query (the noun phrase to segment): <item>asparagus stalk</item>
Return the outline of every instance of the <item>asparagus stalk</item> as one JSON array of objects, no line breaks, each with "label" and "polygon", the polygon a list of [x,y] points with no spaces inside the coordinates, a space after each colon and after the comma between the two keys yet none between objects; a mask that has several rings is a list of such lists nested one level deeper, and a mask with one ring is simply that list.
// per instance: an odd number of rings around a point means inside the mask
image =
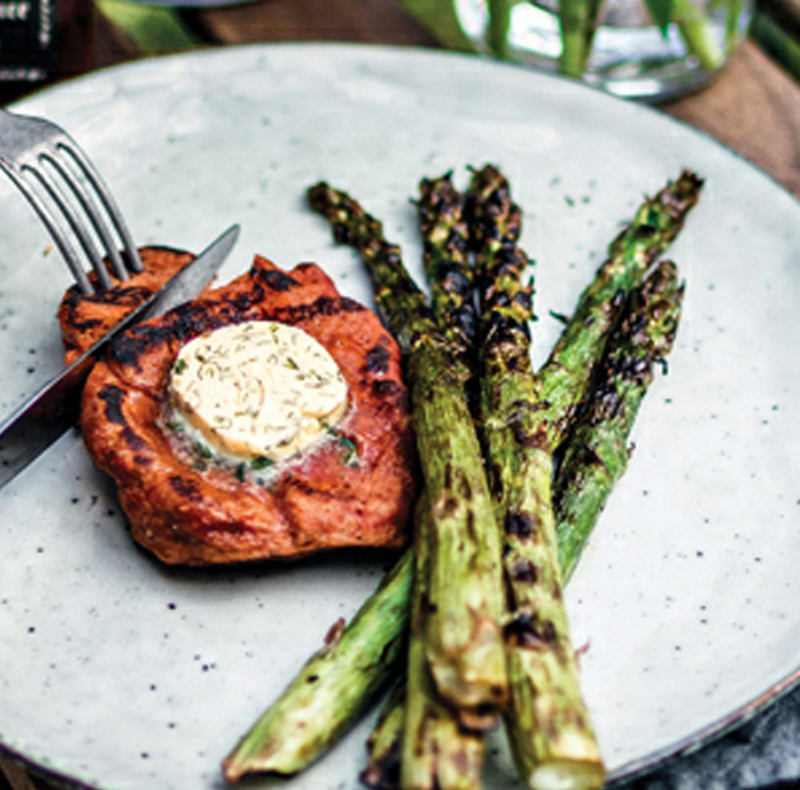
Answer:
[{"label": "asparagus stalk", "polygon": [[602,348],[611,329],[617,320],[626,295],[639,283],[654,261],[672,242],[683,226],[686,216],[698,201],[703,181],[695,174],[686,170],[654,196],[643,201],[632,220],[609,245],[608,256],[580,297],[576,308],[545,363],[537,373],[539,391],[541,440],[551,448],[558,446],[565,436],[602,354]]},{"label": "asparagus stalk", "polygon": [[334,627],[325,645],[311,657],[281,696],[257,721],[223,762],[223,773],[226,779],[235,782],[247,773],[262,772],[293,774],[303,769],[333,744],[363,715],[374,700],[397,675],[404,659],[409,597],[412,578],[412,555],[407,551],[387,575],[378,589],[361,607],[349,624],[340,628]]},{"label": "asparagus stalk", "polygon": [[[614,486],[626,469],[629,453],[627,442],[632,425],[645,394],[653,379],[654,367],[670,352],[679,320],[683,288],[678,282],[675,265],[666,261],[658,266],[632,295],[619,329],[609,341],[609,349],[595,381],[587,408],[570,434],[553,486],[553,502],[556,519],[559,566],[565,583],[569,580],[605,502]],[[405,687],[400,684],[386,704],[378,736],[368,742],[369,762],[373,784],[367,785],[376,790],[394,790],[394,766],[390,756],[399,754],[403,730]]]},{"label": "asparagus stalk", "polygon": [[[524,252],[497,227],[496,204],[510,202],[504,177],[494,168],[487,167],[473,175],[475,226],[479,232],[478,276],[482,309],[481,376],[479,420],[497,519],[505,527],[503,554],[509,602],[509,621],[506,628],[511,695],[505,717],[507,731],[517,767],[529,787],[539,790],[550,788],[596,788],[603,784],[604,770],[601,755],[581,692],[576,658],[571,643],[561,581],[551,500],[552,448],[541,440],[538,392],[530,360],[531,291],[521,281],[529,262]],[[497,188],[506,200],[492,200],[491,190]]]},{"label": "asparagus stalk", "polygon": [[[336,664],[328,669],[332,656],[324,649],[311,659],[278,700],[265,713],[224,762],[225,775],[232,780],[253,772],[294,773],[309,764],[334,743],[402,671],[409,602],[413,573],[413,556],[408,548],[376,592],[345,628],[335,648]],[[586,288],[581,304],[595,302],[598,312],[603,312],[603,299],[612,300],[628,278],[610,275],[626,257],[645,267],[677,234],[686,215],[697,200],[702,181],[689,172],[654,197],[644,202],[632,222],[610,246],[609,261],[597,272],[594,283]],[[551,356],[541,393],[547,420],[559,429],[553,431],[555,438],[564,437],[575,414],[574,397],[559,398],[558,386],[579,377],[569,375],[568,365],[576,364],[582,372],[594,367],[587,357],[582,330],[591,332],[591,310],[579,305]],[[574,540],[560,550],[563,557],[581,549],[580,540]],[[308,678],[316,676],[313,694],[309,694]],[[405,342],[409,342],[413,334],[404,331]],[[647,250],[647,241],[653,242],[654,250]],[[559,479],[568,467],[562,463]],[[413,293],[407,297],[413,303],[417,296]],[[607,328],[611,320],[603,318]],[[558,503],[566,500],[559,494]],[[559,404],[565,412],[558,414]],[[405,298],[401,290],[397,298]]]},{"label": "asparagus stalk", "polygon": [[474,727],[481,718],[485,727],[492,726],[508,695],[501,625],[503,598],[500,544],[478,440],[464,389],[470,371],[456,359],[437,328],[426,298],[404,268],[399,248],[383,239],[381,224],[344,193],[322,183],[308,189],[309,203],[332,223],[335,238],[357,247],[369,271],[378,307],[394,333],[405,356],[420,463],[430,505],[430,517],[418,519],[417,527],[430,558],[428,588],[430,606],[425,629],[426,655],[437,691]]},{"label": "asparagus stalk", "polygon": [[451,172],[438,178],[421,180],[419,188],[418,214],[423,244],[423,265],[431,290],[431,303],[434,319],[444,339],[450,343],[454,355],[468,368],[472,369],[478,319],[476,308],[472,299],[473,291],[472,267],[469,258],[469,233],[464,196],[453,186]]},{"label": "asparagus stalk", "polygon": [[406,686],[404,677],[392,689],[384,701],[382,709],[366,743],[368,758],[366,766],[359,776],[361,783],[370,790],[395,790],[399,787],[401,758],[402,738],[406,716],[405,715]]},{"label": "asparagus stalk", "polygon": [[[565,643],[560,643],[553,654],[541,650],[540,640],[555,646],[560,630],[557,608],[560,601],[555,570],[561,566],[569,576],[613,485],[625,469],[627,458],[626,437],[652,374],[653,362],[669,351],[675,334],[682,295],[673,263],[663,263],[631,297],[632,308],[613,337],[588,409],[569,440],[556,498],[560,525],[558,561],[551,566],[552,555],[544,556],[544,545],[537,548],[531,540],[516,541],[517,535],[507,531],[506,566],[510,574],[520,573],[523,584],[512,583],[518,612],[508,631],[520,641],[520,650],[512,651],[510,668],[511,700],[506,720],[511,745],[518,768],[532,788],[571,787],[596,787],[602,783],[601,755],[585,729],[577,698],[569,693],[579,690],[553,682],[565,668]],[[535,516],[535,535],[545,534],[553,513],[546,500],[552,475],[552,453],[536,444],[525,456],[520,473],[525,475],[538,496],[528,513]],[[519,524],[519,508],[514,513],[514,525]],[[532,576],[534,582],[526,589],[525,583]],[[527,641],[534,650],[523,649]]]},{"label": "asparagus stalk", "polygon": [[401,746],[400,785],[404,790],[480,790],[484,751],[482,732],[466,729],[461,723],[459,715],[438,694],[426,657],[427,620],[433,613],[429,598],[430,570],[428,566],[431,559],[428,545],[425,539],[426,530],[420,522],[431,518],[431,509],[423,494],[418,511],[418,525],[423,527],[416,535],[414,584],[411,609],[405,705]]},{"label": "asparagus stalk", "polygon": [[[391,691],[366,745],[368,756],[367,765],[360,777],[362,783],[371,790],[395,790],[401,786],[406,790],[475,790],[479,789],[484,753],[484,745],[481,733],[464,728],[455,712],[441,700],[432,681],[424,653],[424,639],[426,608],[427,554],[424,544],[415,552],[417,567],[414,576],[415,591],[411,598],[412,609],[406,675]],[[430,511],[425,503],[418,507],[418,518],[429,518]],[[397,667],[398,674],[402,674],[403,667]]]},{"label": "asparagus stalk", "polygon": [[[426,577],[424,545],[417,548],[416,592],[413,601],[414,613],[411,619],[408,673],[410,693],[391,696],[368,744],[368,767],[364,774],[371,787],[386,790],[398,786],[394,759],[402,752],[402,788],[453,787],[479,787],[482,742],[474,733],[461,729],[453,712],[437,701],[425,673],[422,643],[427,594],[424,584]],[[420,183],[419,218],[424,252],[423,263],[431,294],[432,309],[440,330],[460,362],[473,371],[477,316],[473,299],[473,272],[468,253],[468,224],[465,217],[470,212],[464,197],[453,185],[451,172],[437,179],[423,179]],[[516,223],[513,231],[518,235],[520,214],[518,210],[514,216]],[[473,397],[469,380],[467,384],[468,397]],[[466,311],[467,321],[460,320]]]},{"label": "asparagus stalk", "polygon": [[[480,786],[484,749],[483,740],[479,733],[468,728],[469,718],[458,714],[440,699],[428,670],[425,654],[426,617],[430,611],[428,551],[424,541],[419,541],[416,551],[415,591],[413,596],[407,674],[408,693],[400,702],[389,700],[387,716],[380,724],[367,746],[369,758],[364,777],[382,790],[401,785],[406,790],[477,790]],[[418,215],[423,244],[423,264],[431,292],[431,306],[437,326],[458,362],[470,376],[463,383],[470,408],[474,406],[474,351],[477,329],[477,313],[473,297],[473,273],[468,251],[469,233],[464,196],[453,186],[451,172],[438,178],[421,180],[419,187]],[[394,756],[401,754],[400,773],[394,776]],[[430,513],[423,504],[419,518],[430,518]]]},{"label": "asparagus stalk", "polygon": [[486,277],[485,268],[491,264],[486,260],[503,246],[516,244],[522,232],[522,212],[520,207],[512,200],[508,183],[504,175],[493,165],[486,165],[479,170],[473,172],[469,191],[466,198],[470,229],[470,246],[477,252],[476,269],[476,279],[482,276]]},{"label": "asparagus stalk", "polygon": [[640,280],[654,259],[674,237],[688,208],[695,203],[700,184],[693,174],[683,173],[680,179],[644,205],[630,226],[610,245],[610,256],[591,285],[584,291],[571,321],[537,377],[515,375],[523,361],[510,355],[507,334],[524,343],[524,306],[508,292],[495,319],[492,323],[493,293],[487,292],[488,330],[498,338],[485,346],[482,395],[484,434],[494,490],[499,491],[498,517],[505,526],[504,562],[511,589],[511,607],[515,617],[506,629],[510,639],[509,668],[511,695],[506,724],[518,769],[531,787],[567,786],[592,787],[602,782],[603,770],[600,754],[581,700],[574,655],[569,645],[566,615],[561,602],[561,582],[555,547],[551,486],[554,450],[581,402],[605,340],[618,315],[621,296]]},{"label": "asparagus stalk", "polygon": [[558,526],[558,546],[559,562],[565,581],[571,576],[590,533],[599,516],[614,485],[626,470],[629,456],[628,437],[644,396],[653,378],[653,367],[671,351],[679,320],[684,288],[679,282],[675,265],[665,261],[658,265],[631,297],[630,305],[619,327],[609,341],[609,348],[593,385],[593,392],[585,411],[570,433],[554,482],[553,500]]}]

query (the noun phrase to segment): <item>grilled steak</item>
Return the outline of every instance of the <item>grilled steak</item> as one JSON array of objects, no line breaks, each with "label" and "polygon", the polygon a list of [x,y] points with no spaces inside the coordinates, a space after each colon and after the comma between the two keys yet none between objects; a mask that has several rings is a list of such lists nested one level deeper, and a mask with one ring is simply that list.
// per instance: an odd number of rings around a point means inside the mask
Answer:
[{"label": "grilled steak", "polygon": [[[65,361],[68,365],[101,338],[120,321],[153,294],[176,273],[186,266],[195,257],[190,253],[163,248],[147,247],[140,250],[144,270],[123,283],[112,276],[114,286],[111,290],[85,295],[75,284],[68,290],[59,308],[58,315],[65,351]],[[95,283],[94,273],[89,273],[90,280]]]},{"label": "grilled steak", "polygon": [[[114,478],[134,539],[165,562],[195,565],[297,557],[341,547],[401,547],[415,492],[415,454],[407,391],[401,377],[399,350],[374,313],[354,300],[341,296],[325,273],[315,264],[302,264],[287,273],[259,256],[249,271],[223,287],[209,291],[162,316],[131,328],[116,339],[104,360],[95,365],[84,390],[81,425],[86,446],[95,464]],[[235,465],[200,452],[172,427],[167,389],[171,371],[180,347],[199,336],[227,325],[268,320],[297,326],[321,344],[337,363],[348,386],[347,412],[328,434],[312,446],[276,464],[259,478],[246,463]],[[65,330],[69,353],[88,347],[86,328],[74,325]],[[85,317],[82,297],[68,295],[61,313],[69,326],[71,316]],[[106,316],[100,305],[91,305],[101,323]]]}]

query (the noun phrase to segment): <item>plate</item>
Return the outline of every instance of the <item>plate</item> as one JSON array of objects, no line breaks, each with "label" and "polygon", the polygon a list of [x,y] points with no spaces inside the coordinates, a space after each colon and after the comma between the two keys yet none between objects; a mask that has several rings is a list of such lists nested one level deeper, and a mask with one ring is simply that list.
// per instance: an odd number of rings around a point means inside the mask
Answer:
[{"label": "plate", "polygon": [[[473,57],[426,51],[341,45],[273,45],[219,50],[147,61],[95,74],[30,98],[18,109],[51,117],[72,131],[105,175],[140,242],[199,249],[231,222],[242,223],[241,241],[220,274],[223,281],[245,269],[257,252],[285,267],[313,260],[326,267],[344,293],[371,304],[370,286],[354,253],[333,244],[328,226],[305,206],[304,189],[321,178],[348,190],[384,221],[388,237],[402,244],[407,264],[421,282],[420,251],[413,203],[419,178],[452,171],[463,184],[467,166],[493,162],[506,171],[525,213],[524,246],[536,263],[536,361],[544,358],[560,328],[553,314],[568,313],[621,225],[641,201],[689,166],[707,180],[701,202],[671,252],[688,284],[684,316],[667,374],[658,376],[635,426],[631,467],[612,497],[566,593],[574,640],[580,647],[584,689],[612,777],[627,777],[716,734],[793,684],[800,664],[797,558],[800,554],[800,380],[792,362],[800,345],[800,212],[795,200],[755,169],[712,141],[645,107],[629,104],[566,81]],[[222,787],[219,762],[321,642],[335,619],[350,616],[379,582],[388,559],[351,553],[300,563],[211,570],[168,569],[131,544],[109,480],[93,470],[76,433],[65,436],[0,495],[0,742],[38,767],[95,788],[197,790]],[[70,278],[29,209],[8,183],[0,185],[0,410],[3,415],[62,366],[54,308]],[[293,788],[357,788],[368,720],[327,757],[288,785]],[[490,765],[495,790],[516,786],[501,739]]]}]

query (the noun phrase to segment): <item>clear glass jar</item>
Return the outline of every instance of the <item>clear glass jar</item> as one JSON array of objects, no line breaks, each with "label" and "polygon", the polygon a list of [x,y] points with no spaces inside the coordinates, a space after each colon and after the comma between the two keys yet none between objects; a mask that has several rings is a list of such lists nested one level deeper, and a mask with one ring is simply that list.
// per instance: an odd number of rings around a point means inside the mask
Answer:
[{"label": "clear glass jar", "polygon": [[[702,87],[717,75],[745,36],[752,12],[753,0],[670,0],[671,19],[661,27],[656,24],[645,0],[453,0],[459,25],[476,50],[546,70],[566,74],[623,97],[652,102],[676,98]],[[586,14],[596,13],[591,37],[580,29],[586,26]],[[568,32],[563,36],[560,13],[573,14],[564,27]]]}]

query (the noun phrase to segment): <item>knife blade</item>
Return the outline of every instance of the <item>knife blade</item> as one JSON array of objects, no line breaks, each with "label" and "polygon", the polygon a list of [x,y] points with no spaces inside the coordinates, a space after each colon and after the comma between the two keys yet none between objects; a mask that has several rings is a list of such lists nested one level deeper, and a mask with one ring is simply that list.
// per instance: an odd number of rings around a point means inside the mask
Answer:
[{"label": "knife blade", "polygon": [[127,328],[150,317],[159,315],[197,295],[211,279],[228,255],[239,235],[239,225],[232,225],[191,262],[115,326],[60,374],[31,396],[0,424],[0,488],[6,485],[47,448],[77,422],[83,385],[94,363],[115,337]]}]

